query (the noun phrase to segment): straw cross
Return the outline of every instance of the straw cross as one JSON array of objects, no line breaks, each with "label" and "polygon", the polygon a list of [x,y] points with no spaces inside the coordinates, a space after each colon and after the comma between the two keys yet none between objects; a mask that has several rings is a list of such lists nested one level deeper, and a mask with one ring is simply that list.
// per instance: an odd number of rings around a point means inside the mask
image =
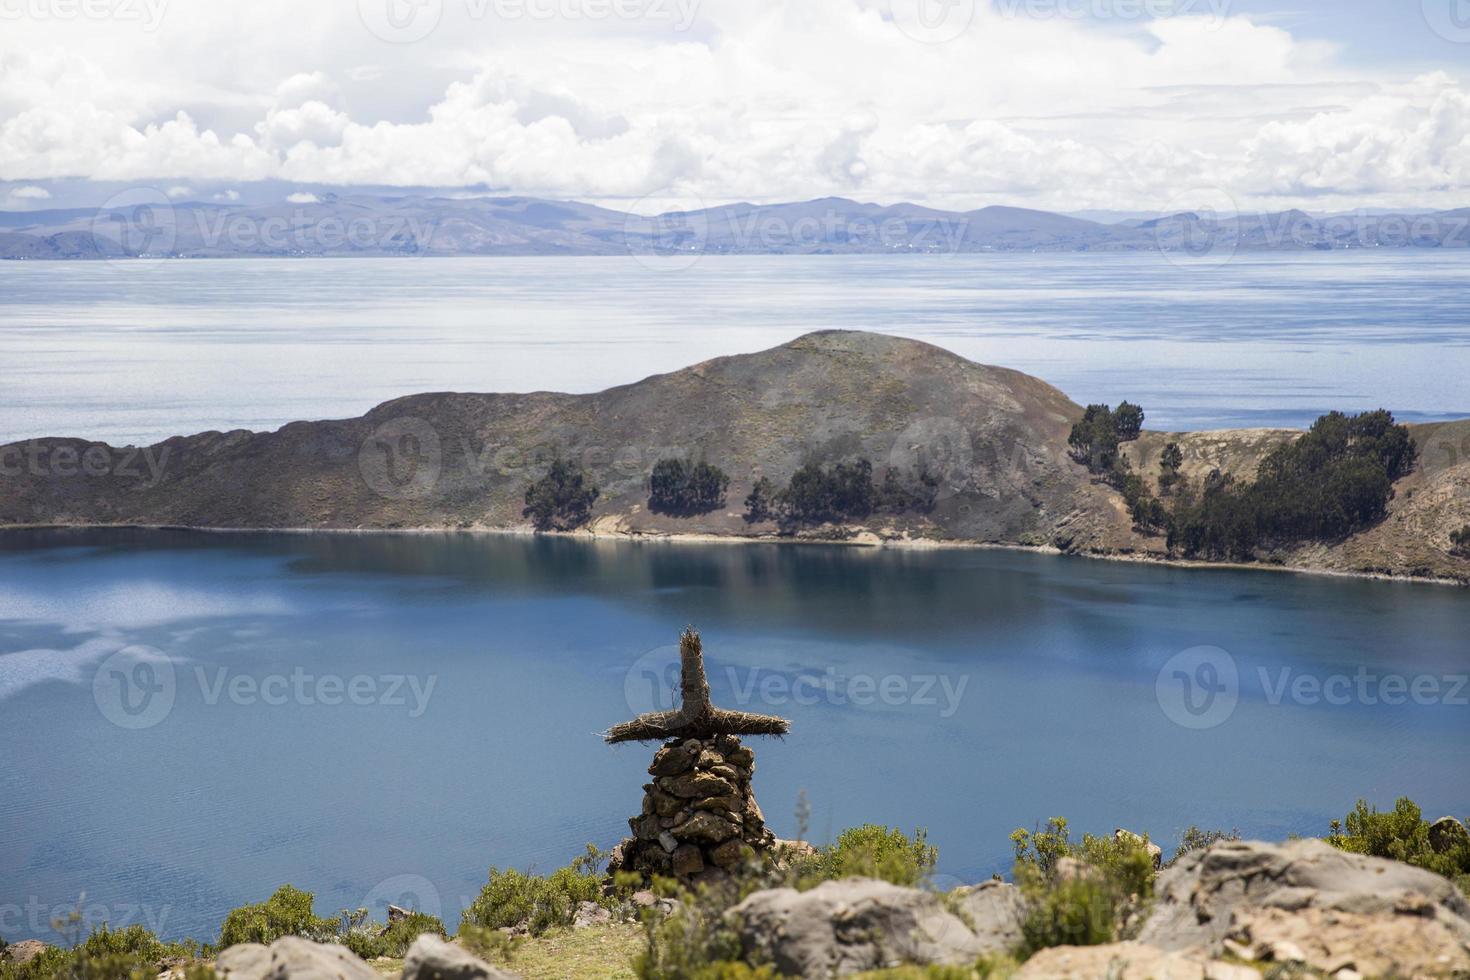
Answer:
[{"label": "straw cross", "polygon": [[790,721],[778,717],[720,709],[713,706],[704,667],[701,641],[698,632],[688,626],[681,637],[680,648],[681,674],[681,705],[675,710],[645,713],[628,722],[615,725],[604,734],[606,742],[647,741],[680,738],[708,739],[717,735],[785,735],[790,729]]}]

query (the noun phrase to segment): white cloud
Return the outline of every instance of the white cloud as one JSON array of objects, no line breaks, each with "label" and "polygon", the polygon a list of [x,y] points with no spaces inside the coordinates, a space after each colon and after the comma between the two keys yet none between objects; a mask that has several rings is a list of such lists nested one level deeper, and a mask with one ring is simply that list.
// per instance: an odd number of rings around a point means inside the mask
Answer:
[{"label": "white cloud", "polygon": [[386,44],[362,26],[354,3],[218,5],[210,0],[172,0],[155,32],[78,21],[20,21],[0,39],[0,179],[29,181],[68,176],[114,180],[291,181],[309,184],[476,185],[525,194],[596,199],[782,200],[833,194],[964,207],[1000,202],[1057,208],[1149,208],[1193,187],[1219,187],[1245,206],[1461,205],[1470,186],[1470,88],[1443,73],[1401,78],[1344,66],[1333,49],[1247,17],[1185,16],[1123,25],[1003,16],[981,1],[968,30],[946,44],[918,44],[890,21],[885,0],[704,0],[689,31],[677,31],[676,4],[647,5],[644,20],[470,16],[487,6],[446,2],[438,28],[415,44]]},{"label": "white cloud", "polygon": [[233,189],[228,189],[213,195],[214,200],[229,202],[234,202],[240,200],[240,195],[238,191]]},{"label": "white cloud", "polygon": [[48,200],[52,197],[50,192],[43,187],[35,186],[23,186],[9,191],[8,197],[23,201]]},{"label": "white cloud", "polygon": [[286,199],[288,203],[299,204],[310,204],[319,203],[319,199],[315,194],[307,192],[297,192],[288,195]]},{"label": "white cloud", "polygon": [[190,187],[182,185],[176,185],[168,188],[166,192],[167,196],[172,199],[181,199],[187,197],[193,193]]}]

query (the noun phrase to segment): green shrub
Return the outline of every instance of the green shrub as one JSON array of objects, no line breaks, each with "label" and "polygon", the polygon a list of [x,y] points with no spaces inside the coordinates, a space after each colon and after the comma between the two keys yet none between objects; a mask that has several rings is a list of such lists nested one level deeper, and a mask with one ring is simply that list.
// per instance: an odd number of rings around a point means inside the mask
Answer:
[{"label": "green shrub", "polygon": [[1179,843],[1175,853],[1168,863],[1173,864],[1182,856],[1193,851],[1203,849],[1218,841],[1231,841],[1240,840],[1240,834],[1238,830],[1225,831],[1221,830],[1204,830],[1191,824],[1181,835]]},{"label": "green shrub", "polygon": [[502,871],[492,867],[489,871],[488,881],[479,895],[464,912],[463,922],[472,926],[491,929],[522,927],[533,935],[539,935],[554,927],[571,925],[580,902],[602,902],[602,877],[590,868],[597,851],[589,845],[588,858],[580,858],[570,866],[560,868],[547,877],[536,876],[512,869]]},{"label": "green shrub", "polygon": [[408,949],[419,936],[428,933],[447,939],[447,933],[442,921],[437,917],[416,911],[411,911],[408,915],[389,924],[379,937],[382,950],[374,955],[400,958],[404,956]]},{"label": "green shrub", "polygon": [[530,517],[536,530],[571,530],[587,522],[600,491],[583,469],[558,456],[551,464],[546,475],[528,486],[525,492],[523,514]]},{"label": "green shrub", "polygon": [[1350,417],[1335,411],[1319,417],[1303,437],[1272,450],[1261,461],[1254,484],[1240,484],[1214,473],[1200,494],[1178,493],[1170,525],[1169,548],[1188,555],[1249,559],[1260,542],[1286,544],[1302,541],[1338,540],[1384,518],[1394,482],[1413,470],[1418,453],[1406,427],[1395,423],[1391,413],[1380,410]]},{"label": "green shrub", "polygon": [[937,861],[937,848],[927,843],[926,831],[919,829],[911,838],[898,829],[878,825],[866,824],[842,832],[834,843],[797,862],[793,870],[798,888],[806,889],[825,881],[851,876],[878,878],[899,885],[914,887],[925,881],[932,873]]},{"label": "green shrub", "polygon": [[1463,844],[1444,853],[1435,852],[1429,842],[1429,823],[1423,819],[1421,808],[1406,796],[1396,800],[1393,811],[1381,812],[1361,798],[1345,819],[1346,833],[1342,832],[1343,824],[1334,820],[1326,842],[1342,850],[1400,861],[1438,873],[1456,882],[1470,895],[1470,844]]},{"label": "green shrub", "polygon": [[1080,843],[1071,841],[1066,819],[1060,817],[1051,819],[1044,828],[1031,833],[1020,828],[1011,835],[1016,857],[1014,877],[1024,896],[1021,954],[1023,959],[1040,949],[1060,945],[1097,945],[1123,938],[1125,924],[1152,899],[1154,876],[1153,861],[1146,848],[1147,838],[1085,835]]},{"label": "green shrub", "polygon": [[745,499],[745,521],[752,523],[772,519],[777,516],[779,493],[773,481],[763,475],[755,481],[750,492]]},{"label": "green shrub", "polygon": [[239,907],[228,913],[221,927],[220,949],[247,942],[268,945],[275,940],[288,935],[301,936],[318,941],[326,941],[338,934],[338,919],[320,918],[313,913],[313,894],[287,884],[281,886],[264,902]]},{"label": "green shrub", "polygon": [[1118,894],[1106,881],[1091,876],[1073,879],[1052,881],[1027,889],[1026,905],[1021,924],[1022,937],[1020,954],[1026,958],[1043,948],[1065,945],[1080,946],[1108,944],[1117,938],[1119,927],[1117,911]]},{"label": "green shrub", "polygon": [[1081,420],[1074,424],[1068,439],[1071,455],[1078,462],[1085,464],[1092,473],[1107,474],[1113,472],[1121,458],[1119,454],[1120,442],[1138,438],[1138,429],[1133,428],[1134,420],[1141,430],[1143,414],[1141,409],[1124,402],[1119,408],[1119,413],[1129,410],[1121,421],[1108,404],[1094,404],[1087,407]]},{"label": "green shrub", "polygon": [[[26,964],[0,963],[0,980],[154,980],[165,961],[194,958],[200,950],[196,943],[165,943],[145,927],[135,924],[115,931],[103,924],[70,950],[59,945],[50,947]],[[80,928],[80,914],[52,923],[65,934]],[[192,974],[188,980],[197,980]]]},{"label": "green shrub", "polygon": [[1183,456],[1182,451],[1176,442],[1169,442],[1163,449],[1160,460],[1158,483],[1161,493],[1168,494],[1171,490],[1181,479],[1180,469],[1183,463]]},{"label": "green shrub", "polygon": [[706,513],[724,506],[730,478],[718,467],[704,461],[683,460],[670,458],[658,460],[653,469],[650,480],[650,510],[678,515]]},{"label": "green shrub", "polygon": [[697,977],[703,980],[765,980],[771,973],[757,971],[740,961],[741,948],[738,936],[724,914],[763,883],[753,876],[746,878],[732,878],[714,885],[701,885],[694,889],[682,888],[671,879],[657,878],[654,883],[655,893],[675,899],[674,909],[666,915],[652,909],[645,909],[641,916],[645,937],[645,947],[634,959],[634,973],[641,980],[686,980]]},{"label": "green shrub", "polygon": [[1470,557],[1470,523],[1459,530],[1451,533],[1451,550],[1453,554],[1462,557]]},{"label": "green shrub", "polygon": [[778,503],[785,518],[798,523],[814,523],[864,518],[873,512],[878,502],[878,492],[872,480],[872,464],[864,458],[852,462],[824,467],[814,462],[805,464],[794,473],[786,489],[778,495]]}]

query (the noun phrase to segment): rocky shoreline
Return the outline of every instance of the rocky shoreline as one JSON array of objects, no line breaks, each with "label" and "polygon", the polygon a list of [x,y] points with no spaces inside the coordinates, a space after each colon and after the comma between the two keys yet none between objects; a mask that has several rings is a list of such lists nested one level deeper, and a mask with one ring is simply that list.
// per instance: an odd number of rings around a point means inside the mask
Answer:
[{"label": "rocky shoreline", "polygon": [[[209,432],[174,438],[144,450],[55,437],[0,446],[0,528],[128,526],[258,530],[444,530],[526,532],[526,492],[554,459],[568,460],[597,489],[575,534],[638,540],[803,541],[910,547],[1005,547],[1190,566],[1223,564],[1171,555],[1161,532],[1137,527],[1121,492],[1076,459],[1068,438],[1083,409],[1047,383],[1014,371],[973,363],[929,344],[880,334],[824,330],[767,351],[718,359],[595,394],[422,394],[392,400],[355,419],[293,423],[273,432]],[[1256,550],[1259,561],[1242,567],[1470,584],[1470,560],[1453,547],[1450,534],[1470,523],[1470,420],[1407,426],[1420,464],[1394,484],[1384,519],[1341,540]],[[855,459],[870,464],[875,485],[893,476],[897,489],[922,504],[878,508],[865,518],[792,523],[750,513],[741,503],[759,486],[783,484],[805,465],[834,466]],[[1264,455],[1301,434],[1279,429],[1170,433],[1143,430],[1120,450],[1132,471],[1155,493],[1162,450],[1179,447],[1178,475],[1198,487],[1215,471],[1249,481]],[[696,512],[672,512],[653,503],[649,481],[657,461],[705,458],[729,477],[722,504]]]}]

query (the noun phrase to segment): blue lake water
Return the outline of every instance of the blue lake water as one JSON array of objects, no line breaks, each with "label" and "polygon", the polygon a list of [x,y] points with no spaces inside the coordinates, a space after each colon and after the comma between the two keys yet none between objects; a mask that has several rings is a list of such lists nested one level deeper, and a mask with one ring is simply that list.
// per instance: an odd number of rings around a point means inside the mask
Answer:
[{"label": "blue lake water", "polygon": [[638,806],[649,746],[603,746],[596,732],[664,702],[677,632],[688,621],[703,629],[716,701],[793,719],[785,741],[757,740],[756,792],[775,831],[793,836],[798,792],[809,796],[816,841],[863,820],[929,829],[946,883],[1009,868],[1009,831],[1065,814],[1080,832],[1129,827],[1169,843],[1190,823],[1268,837],[1322,833],[1362,795],[1383,805],[1410,794],[1432,815],[1470,813],[1468,595],[1463,589],[1228,570],[1186,570],[1001,551],[898,551],[815,546],[638,544],[450,534],[260,535],[105,530],[0,533],[0,936],[44,935],[47,917],[84,893],[89,916],[150,923],[168,935],[214,936],[223,913],[288,881],[317,892],[319,912],[411,896],[453,922],[491,865],[553,869],[591,843],[613,845]]},{"label": "blue lake water", "polygon": [[143,443],[204,429],[275,428],[291,420],[353,416],[392,397],[423,391],[598,390],[715,356],[758,350],[818,328],[869,328],[932,341],[974,359],[1045,377],[1079,402],[1132,400],[1144,404],[1152,427],[1186,429],[1250,425],[1302,425],[1327,409],[1389,408],[1408,421],[1470,415],[1470,305],[1466,301],[1470,254],[1417,249],[1316,253],[1240,254],[1222,267],[1151,254],[1012,254],[937,256],[706,257],[694,265],[627,258],[519,258],[0,263],[0,353],[7,371],[0,397],[0,442],[54,434]]}]

